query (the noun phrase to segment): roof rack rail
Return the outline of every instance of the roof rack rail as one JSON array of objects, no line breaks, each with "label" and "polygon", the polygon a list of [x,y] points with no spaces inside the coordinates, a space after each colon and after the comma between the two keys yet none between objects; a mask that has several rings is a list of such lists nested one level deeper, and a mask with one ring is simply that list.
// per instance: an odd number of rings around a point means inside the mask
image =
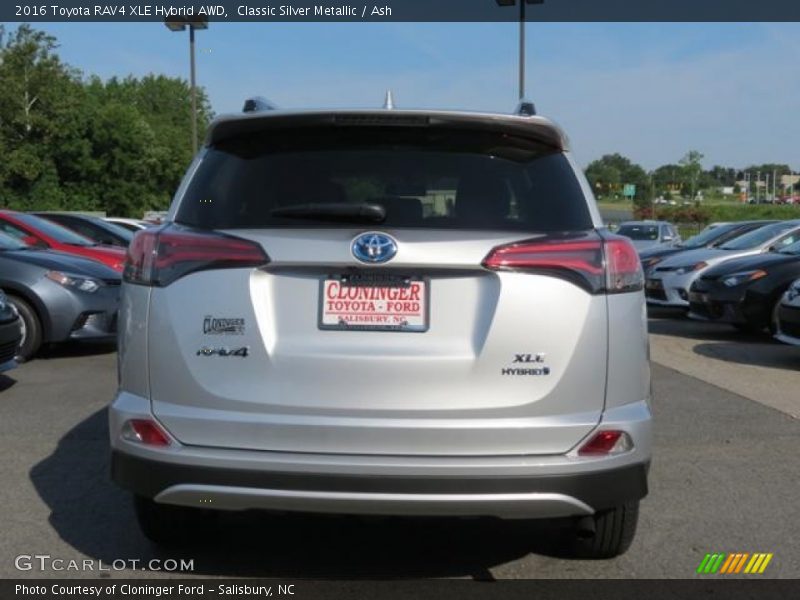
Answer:
[{"label": "roof rack rail", "polygon": [[273,103],[266,98],[259,96],[252,97],[245,100],[242,112],[246,113],[267,111],[276,110],[279,108]]},{"label": "roof rack rail", "polygon": [[526,99],[521,99],[513,113],[519,116],[535,116],[536,114],[535,104],[531,101]]}]

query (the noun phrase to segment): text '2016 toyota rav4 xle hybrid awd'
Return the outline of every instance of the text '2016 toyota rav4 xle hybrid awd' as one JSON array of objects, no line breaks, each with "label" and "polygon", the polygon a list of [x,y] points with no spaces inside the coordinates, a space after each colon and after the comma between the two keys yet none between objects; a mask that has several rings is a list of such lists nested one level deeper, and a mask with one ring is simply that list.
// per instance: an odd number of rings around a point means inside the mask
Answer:
[{"label": "text '2016 toyota rav4 xle hybrid awd'", "polygon": [[218,119],[177,193],[166,225],[137,233],[127,255],[120,315],[119,390],[110,410],[113,479],[134,494],[139,522],[146,535],[159,543],[177,539],[210,509],[254,509],[355,514],[571,518],[567,540],[576,555],[605,558],[626,551],[633,537],[650,459],[650,382],[642,272],[631,242],[605,232],[590,189],[568,152],[565,136],[549,120],[536,116],[398,110],[293,112],[265,110]]}]

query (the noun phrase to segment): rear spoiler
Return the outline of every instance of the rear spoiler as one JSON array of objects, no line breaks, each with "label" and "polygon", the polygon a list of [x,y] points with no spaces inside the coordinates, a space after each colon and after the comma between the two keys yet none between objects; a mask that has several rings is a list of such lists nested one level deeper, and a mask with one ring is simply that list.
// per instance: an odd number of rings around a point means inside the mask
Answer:
[{"label": "rear spoiler", "polygon": [[337,125],[442,127],[457,129],[471,129],[498,132],[532,139],[560,151],[568,151],[569,143],[565,134],[555,123],[543,117],[535,115],[535,109],[531,102],[522,102],[517,110],[519,114],[511,115],[469,112],[383,109],[355,110],[327,110],[289,111],[279,110],[269,103],[271,108],[257,109],[256,99],[250,99],[253,109],[241,114],[218,117],[211,125],[206,136],[206,145],[211,146],[231,138],[270,130],[333,126]]}]

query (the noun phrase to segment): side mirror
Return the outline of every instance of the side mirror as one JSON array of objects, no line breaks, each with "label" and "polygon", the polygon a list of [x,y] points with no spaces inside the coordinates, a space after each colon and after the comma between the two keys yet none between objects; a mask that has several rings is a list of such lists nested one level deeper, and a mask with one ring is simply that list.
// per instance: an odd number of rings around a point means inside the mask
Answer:
[{"label": "side mirror", "polygon": [[662,241],[666,243],[672,242],[674,239],[674,237],[672,236],[667,235],[662,238]]}]

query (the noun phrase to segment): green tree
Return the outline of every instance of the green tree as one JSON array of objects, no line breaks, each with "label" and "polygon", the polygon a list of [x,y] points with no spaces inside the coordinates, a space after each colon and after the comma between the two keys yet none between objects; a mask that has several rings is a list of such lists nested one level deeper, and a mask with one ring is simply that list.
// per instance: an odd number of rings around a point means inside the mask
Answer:
[{"label": "green tree", "polygon": [[650,190],[650,184],[648,176],[643,168],[622,155],[616,153],[604,156],[588,165],[586,175],[594,190],[602,194],[620,193],[624,184],[632,184],[636,186],[636,194],[634,198],[634,204],[645,204],[649,202]]},{"label": "green tree", "polygon": [[690,150],[678,163],[682,166],[686,181],[688,182],[690,190],[690,197],[693,201],[696,197],[698,182],[701,174],[703,170],[701,162],[705,155],[695,150]]},{"label": "green tree", "polygon": [[[145,210],[166,209],[191,159],[191,118],[190,87],[184,80],[156,75],[103,81],[96,77],[84,78],[80,72],[63,63],[58,56],[56,39],[25,24],[8,33],[0,24],[0,156],[0,205],[24,210],[44,209],[98,210],[123,216],[141,216]],[[198,130],[203,135],[213,115],[205,92],[201,88],[198,92]]]},{"label": "green tree", "polygon": [[55,38],[22,24],[12,34],[0,29],[0,146],[3,150],[3,165],[0,169],[0,201],[6,206],[32,209],[34,192],[41,200],[35,206],[57,206],[65,200],[59,184],[59,167],[64,160],[68,161],[80,134],[79,104],[77,100],[80,93],[80,73],[62,63],[55,52],[56,46]]}]

